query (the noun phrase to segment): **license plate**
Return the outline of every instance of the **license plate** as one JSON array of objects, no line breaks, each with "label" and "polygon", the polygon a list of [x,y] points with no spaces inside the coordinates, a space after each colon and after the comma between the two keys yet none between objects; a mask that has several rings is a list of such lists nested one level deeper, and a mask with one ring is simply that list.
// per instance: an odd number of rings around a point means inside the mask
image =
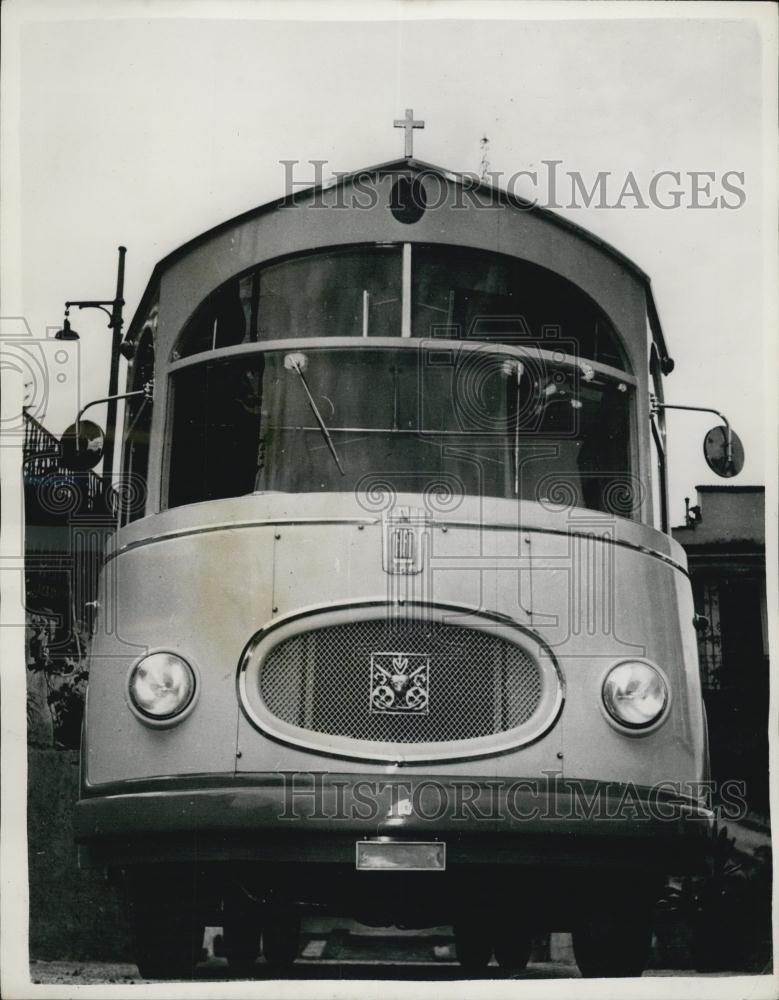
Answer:
[{"label": "license plate", "polygon": [[360,870],[408,870],[413,871],[446,870],[446,845],[442,842],[422,842],[366,840],[356,842],[356,868]]}]

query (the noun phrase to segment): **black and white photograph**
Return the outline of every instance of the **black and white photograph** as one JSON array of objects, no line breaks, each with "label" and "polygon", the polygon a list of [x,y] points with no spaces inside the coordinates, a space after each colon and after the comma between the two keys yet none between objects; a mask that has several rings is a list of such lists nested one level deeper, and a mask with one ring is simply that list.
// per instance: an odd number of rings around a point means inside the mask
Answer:
[{"label": "black and white photograph", "polygon": [[0,8],[2,482],[0,992],[9,999],[62,997],[680,997],[777,996],[772,820],[777,813],[777,700],[771,665],[777,634],[777,57],[777,7],[760,3],[291,0],[5,0]]}]

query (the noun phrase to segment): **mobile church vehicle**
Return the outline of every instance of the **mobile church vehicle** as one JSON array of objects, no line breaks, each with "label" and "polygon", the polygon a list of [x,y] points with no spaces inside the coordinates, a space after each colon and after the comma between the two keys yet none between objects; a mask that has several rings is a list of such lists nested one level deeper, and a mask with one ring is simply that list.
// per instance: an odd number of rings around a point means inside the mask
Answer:
[{"label": "mobile church vehicle", "polygon": [[[683,551],[668,535],[661,377],[672,369],[646,275],[614,249],[556,215],[407,156],[248,212],[194,239],[158,263],[121,348],[131,358],[121,458],[125,500],[102,573],[84,729],[77,829],[81,863],[120,872],[132,905],[139,968],[146,977],[189,977],[207,924],[222,927],[232,970],[247,974],[262,951],[268,963],[289,964],[296,957],[301,914],[312,910],[409,928],[452,923],[462,965],[524,967],[536,931],[572,930],[578,964],[585,975],[640,975],[651,943],[651,910],[668,874],[702,871],[713,818],[699,785],[707,776],[706,730],[699,683],[693,604]],[[736,472],[738,441],[726,425],[710,433],[709,450],[725,475]]]}]

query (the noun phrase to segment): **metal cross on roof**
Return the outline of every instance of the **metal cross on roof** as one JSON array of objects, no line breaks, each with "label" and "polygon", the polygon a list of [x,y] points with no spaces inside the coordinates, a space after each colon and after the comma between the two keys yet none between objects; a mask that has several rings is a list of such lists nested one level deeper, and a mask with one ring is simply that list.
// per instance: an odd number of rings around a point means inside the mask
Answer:
[{"label": "metal cross on roof", "polygon": [[413,115],[413,109],[406,109],[404,119],[394,121],[394,128],[403,128],[405,131],[405,148],[404,157],[413,157],[413,129],[422,129],[425,125],[425,121],[414,120]]}]

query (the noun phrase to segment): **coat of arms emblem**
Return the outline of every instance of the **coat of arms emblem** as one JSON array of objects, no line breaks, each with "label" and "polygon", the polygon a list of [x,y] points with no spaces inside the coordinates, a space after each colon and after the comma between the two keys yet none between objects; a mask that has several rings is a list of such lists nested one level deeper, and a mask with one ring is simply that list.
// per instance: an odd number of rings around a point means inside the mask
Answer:
[{"label": "coat of arms emblem", "polygon": [[376,652],[371,654],[370,709],[371,714],[427,714],[429,701],[429,658],[428,654],[393,652]]}]

